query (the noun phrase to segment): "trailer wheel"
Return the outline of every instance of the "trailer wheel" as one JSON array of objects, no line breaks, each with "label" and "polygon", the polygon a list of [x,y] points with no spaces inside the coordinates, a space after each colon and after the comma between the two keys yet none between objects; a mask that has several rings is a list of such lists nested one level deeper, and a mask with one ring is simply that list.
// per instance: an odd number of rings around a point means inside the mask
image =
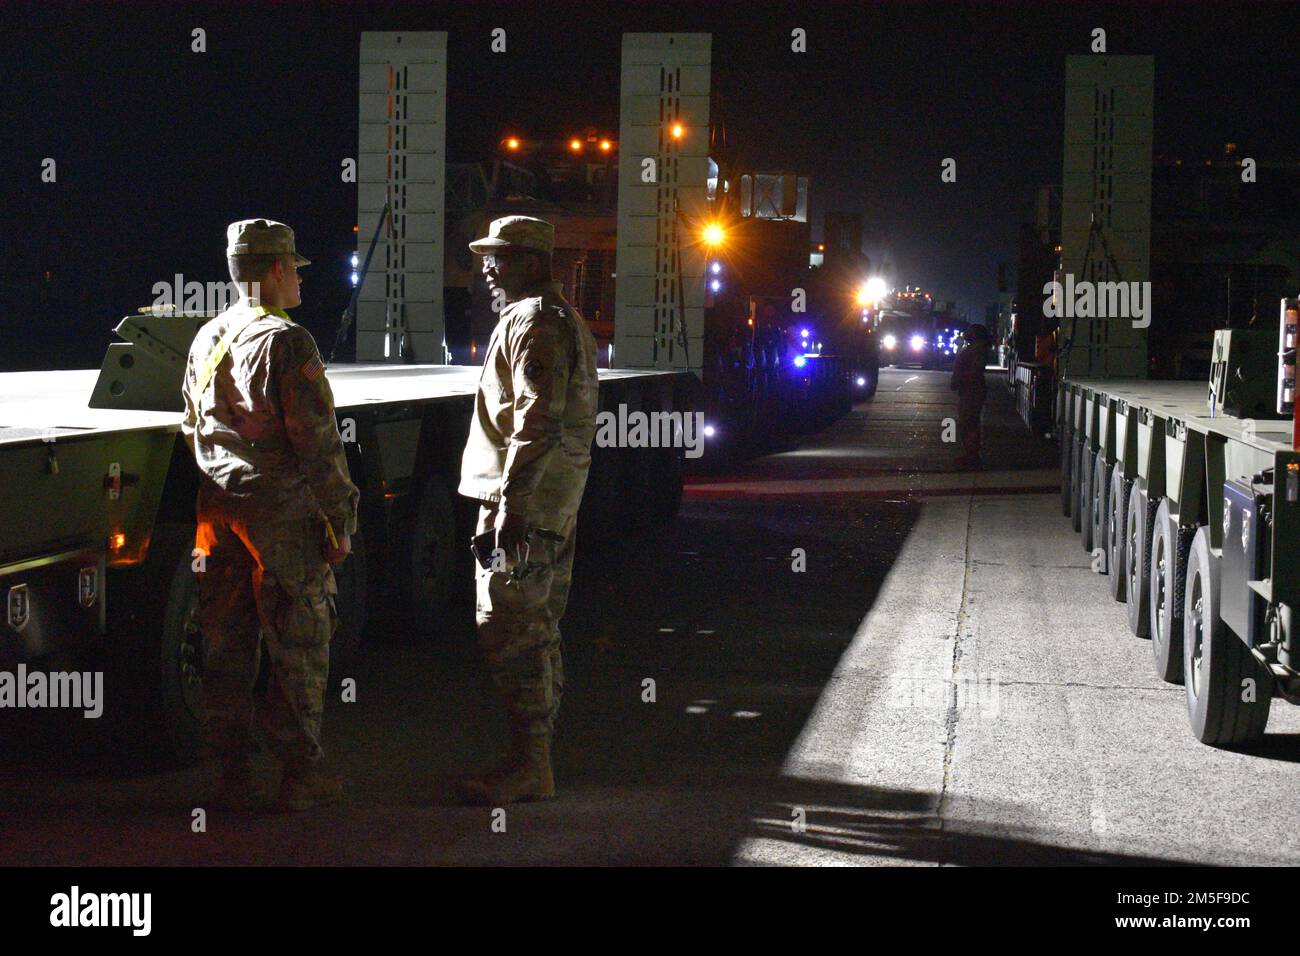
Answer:
[{"label": "trailer wheel", "polygon": [[118,748],[130,759],[186,765],[196,761],[202,700],[202,674],[205,648],[198,622],[197,582],[191,565],[195,534],[192,524],[162,524],[154,529],[145,562],[136,568],[114,574],[120,581],[115,600],[109,603],[111,617],[109,658],[113,681],[123,705],[116,715]]},{"label": "trailer wheel", "polygon": [[1149,500],[1143,483],[1139,478],[1130,490],[1126,520],[1125,544],[1127,605],[1128,622],[1133,635],[1147,639],[1150,635],[1150,587],[1151,547],[1157,504]]},{"label": "trailer wheel", "polygon": [[1188,713],[1192,732],[1201,742],[1216,746],[1233,746],[1258,741],[1264,734],[1273,695],[1273,677],[1266,667],[1260,664],[1243,642],[1223,622],[1220,615],[1220,567],[1210,550],[1207,530],[1203,526],[1196,533],[1191,546],[1186,577],[1184,613],[1184,673]]},{"label": "trailer wheel", "polygon": [[864,370],[863,375],[865,383],[862,394],[864,398],[870,398],[874,397],[878,389],[880,373],[880,366],[878,360]]},{"label": "trailer wheel", "polygon": [[1081,532],[1081,543],[1086,552],[1091,553],[1093,545],[1092,540],[1092,517],[1094,509],[1093,498],[1093,476],[1095,455],[1085,445],[1081,450],[1079,468],[1079,496],[1076,505],[1075,521],[1077,530]]},{"label": "trailer wheel", "polygon": [[1163,498],[1157,511],[1152,542],[1150,573],[1150,630],[1156,674],[1168,683],[1181,683],[1183,679],[1183,612],[1185,584],[1185,570],[1193,534],[1192,530],[1175,525],[1171,516],[1168,498]]},{"label": "trailer wheel", "polygon": [[1072,490],[1070,515],[1072,528],[1075,532],[1080,532],[1082,528],[1082,516],[1079,501],[1082,482],[1081,471],[1081,461],[1083,454],[1083,441],[1076,435],[1072,443],[1071,460],[1071,486]]},{"label": "trailer wheel", "polygon": [[1061,466],[1061,504],[1063,516],[1068,517],[1072,516],[1074,494],[1073,475],[1071,456],[1074,445],[1072,432],[1066,427],[1060,434]]},{"label": "trailer wheel", "polygon": [[1100,549],[1104,558],[1103,573],[1110,574],[1110,542],[1108,532],[1110,524],[1109,494],[1110,490],[1109,474],[1104,453],[1099,451],[1096,456],[1091,483],[1091,505],[1089,517],[1091,526],[1090,541],[1090,553]]},{"label": "trailer wheel", "polygon": [[1121,466],[1117,464],[1112,470],[1110,481],[1106,537],[1108,545],[1108,583],[1112,597],[1120,602],[1126,601],[1128,576],[1127,572],[1126,545],[1127,541],[1126,524],[1131,483],[1124,479]]},{"label": "trailer wheel", "polygon": [[449,602],[453,575],[456,521],[454,506],[449,488],[441,475],[432,475],[425,479],[413,498],[408,497],[398,515],[400,559],[397,563],[399,600],[408,635],[425,640],[437,633]]}]

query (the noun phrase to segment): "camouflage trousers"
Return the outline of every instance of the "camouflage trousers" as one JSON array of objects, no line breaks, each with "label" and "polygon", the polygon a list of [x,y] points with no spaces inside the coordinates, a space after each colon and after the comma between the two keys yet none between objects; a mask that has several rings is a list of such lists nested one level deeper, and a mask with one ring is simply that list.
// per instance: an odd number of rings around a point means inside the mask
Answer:
[{"label": "camouflage trousers", "polygon": [[[225,756],[252,751],[254,711],[273,752],[285,763],[321,760],[321,725],[329,666],[329,644],[337,623],[333,599],[336,589],[333,571],[323,558],[323,522],[313,519],[256,521],[200,514],[195,546],[205,552],[206,569],[198,574],[200,624],[206,643],[202,739],[207,751]],[[253,691],[260,665],[260,645],[265,639],[271,672],[265,698],[255,709]]]},{"label": "camouflage trousers", "polygon": [[[562,527],[550,529],[564,536],[562,543],[531,537],[527,561],[534,569],[520,581],[507,574],[476,567],[477,620],[479,640],[491,678],[508,711],[512,727],[532,733],[550,733],[554,728],[564,688],[560,622],[567,607],[576,537],[576,516],[571,516]],[[496,526],[498,513],[495,507],[481,506],[475,534],[480,534]]]}]

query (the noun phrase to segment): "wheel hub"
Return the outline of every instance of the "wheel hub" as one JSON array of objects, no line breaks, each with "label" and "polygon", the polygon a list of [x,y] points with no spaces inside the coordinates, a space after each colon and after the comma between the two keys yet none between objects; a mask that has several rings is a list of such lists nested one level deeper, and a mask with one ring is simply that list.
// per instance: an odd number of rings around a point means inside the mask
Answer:
[{"label": "wheel hub", "polygon": [[1194,599],[1191,609],[1192,622],[1191,637],[1193,642],[1192,655],[1192,664],[1190,678],[1193,692],[1198,695],[1200,691],[1201,668],[1203,653],[1203,598],[1200,592],[1200,579],[1198,575],[1194,583]]},{"label": "wheel hub", "polygon": [[1156,610],[1157,618],[1157,624],[1160,634],[1163,635],[1165,623],[1166,589],[1166,563],[1162,554],[1159,558],[1156,568],[1157,586],[1157,592],[1156,596],[1158,602]]}]

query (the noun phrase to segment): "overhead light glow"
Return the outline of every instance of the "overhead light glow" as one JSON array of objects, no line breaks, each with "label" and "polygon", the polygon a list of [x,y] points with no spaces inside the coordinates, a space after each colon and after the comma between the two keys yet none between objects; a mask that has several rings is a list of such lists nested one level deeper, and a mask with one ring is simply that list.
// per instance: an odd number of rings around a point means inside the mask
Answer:
[{"label": "overhead light glow", "polygon": [[709,223],[704,228],[702,234],[703,241],[710,246],[717,246],[722,244],[725,238],[725,231],[721,225],[717,223]]}]

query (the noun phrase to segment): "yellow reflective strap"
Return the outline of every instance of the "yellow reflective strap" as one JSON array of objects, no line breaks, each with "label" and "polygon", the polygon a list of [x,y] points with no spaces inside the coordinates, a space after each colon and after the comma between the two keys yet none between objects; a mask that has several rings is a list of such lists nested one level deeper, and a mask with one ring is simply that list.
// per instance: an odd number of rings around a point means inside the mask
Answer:
[{"label": "yellow reflective strap", "polygon": [[252,309],[249,315],[244,319],[236,322],[230,326],[208,355],[198,378],[197,386],[197,394],[203,394],[212,380],[218,368],[228,353],[231,346],[237,337],[254,321],[269,314],[288,320],[289,316],[283,310],[259,306]]}]

